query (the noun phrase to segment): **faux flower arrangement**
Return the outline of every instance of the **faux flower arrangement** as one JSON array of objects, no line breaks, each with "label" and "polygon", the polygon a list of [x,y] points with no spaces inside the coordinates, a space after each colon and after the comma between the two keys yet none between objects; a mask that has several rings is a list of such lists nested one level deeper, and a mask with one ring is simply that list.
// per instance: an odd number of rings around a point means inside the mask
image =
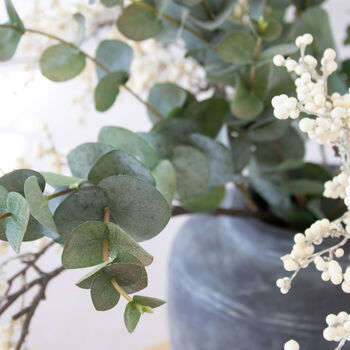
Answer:
[{"label": "faux flower arrangement", "polygon": [[[245,6],[233,0],[149,0],[145,1],[101,0],[102,4],[108,8],[117,6],[120,10],[116,22],[119,32],[129,40],[140,41],[155,38],[166,45],[181,40],[185,43],[187,54],[206,70],[208,84],[204,88],[212,97],[200,100],[192,93],[177,85],[165,82],[154,84],[145,100],[128,86],[132,50],[127,43],[119,40],[102,40],[93,55],[83,50],[85,25],[84,16],[80,13],[73,15],[79,27],[78,37],[68,41],[48,31],[25,26],[10,0],[5,0],[9,22],[0,26],[0,61],[12,59],[23,35],[41,35],[57,42],[42,53],[39,61],[42,74],[51,81],[62,82],[75,78],[84,70],[87,60],[96,66],[97,80],[94,96],[95,109],[101,113],[112,107],[120,90],[126,90],[145,106],[153,127],[151,131],[137,133],[115,126],[102,127],[97,142],[84,143],[72,150],[67,158],[71,176],[24,169],[16,170],[0,177],[0,234],[18,254],[22,242],[47,237],[53,240],[38,253],[33,254],[29,264],[9,281],[7,289],[0,301],[0,315],[9,309],[19,297],[35,285],[42,287],[32,303],[15,314],[12,319],[22,321],[22,329],[15,349],[22,349],[34,311],[42,299],[48,282],[65,269],[95,267],[77,282],[78,287],[90,290],[92,301],[97,310],[107,310],[117,305],[121,296],[127,300],[124,316],[127,330],[133,332],[142,314],[164,304],[162,300],[140,295],[129,296],[147,287],[146,268],[154,259],[138,244],[160,233],[172,216],[187,213],[208,213],[254,217],[282,226],[304,231],[296,235],[292,252],[282,258],[286,270],[294,274],[276,281],[284,294],[289,291],[292,280],[300,270],[314,261],[323,278],[341,286],[345,292],[350,292],[350,279],[333,258],[344,255],[342,247],[348,240],[348,177],[347,110],[350,106],[345,80],[349,79],[346,61],[338,70],[332,35],[327,14],[320,6],[321,0],[248,1]],[[25,273],[54,242],[63,246],[62,266],[40,277],[18,291],[12,292],[12,281]],[[325,157],[322,165],[304,161],[306,140],[292,120],[302,117],[299,128],[320,145],[328,143],[335,148],[342,162],[341,172],[334,177]],[[339,350],[349,336],[348,315],[343,312],[337,316],[332,315],[327,318],[326,340],[339,341]],[[233,183],[242,194],[247,209],[225,208],[220,207],[228,185]],[[340,243],[316,253],[314,247],[328,237],[342,239]],[[295,8],[294,22],[285,22],[285,13],[288,6]],[[285,345],[286,350],[298,349],[297,342],[291,341]],[[296,73],[296,98],[294,84],[289,72]],[[300,61],[297,57],[294,39],[301,52]],[[46,184],[54,189],[49,195],[46,191]],[[305,117],[305,113],[317,118]]]}]

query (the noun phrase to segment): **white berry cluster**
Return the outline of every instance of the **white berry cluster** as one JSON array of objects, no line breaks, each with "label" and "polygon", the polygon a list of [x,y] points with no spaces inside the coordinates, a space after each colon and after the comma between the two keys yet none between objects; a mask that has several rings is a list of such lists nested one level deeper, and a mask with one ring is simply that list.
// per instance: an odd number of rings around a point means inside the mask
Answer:
[{"label": "white berry cluster", "polygon": [[[294,243],[291,253],[281,257],[285,270],[292,272],[291,276],[278,279],[276,283],[283,294],[288,293],[291,287],[291,283],[301,269],[305,268],[313,262],[317,270],[321,272],[321,279],[340,286],[345,293],[350,293],[350,265],[344,272],[342,267],[336,259],[344,256],[343,246],[350,240],[350,93],[343,95],[336,93],[328,95],[327,82],[328,78],[337,68],[335,51],[331,49],[326,49],[320,63],[311,55],[305,55],[305,48],[312,43],[313,38],[309,33],[296,38],[296,45],[300,48],[301,56],[298,61],[278,55],[273,58],[276,66],[283,66],[290,72],[296,74],[296,98],[282,95],[273,98],[274,115],[279,119],[297,119],[301,111],[313,117],[302,119],[299,124],[300,129],[308,134],[309,138],[321,144],[327,143],[337,147],[342,163],[340,173],[331,180],[326,182],[323,195],[328,198],[342,198],[349,210],[339,218],[331,222],[327,219],[318,220],[303,233],[297,233],[294,237]],[[330,314],[326,320],[328,326],[324,331],[324,339],[339,342],[336,350],[340,350],[346,341],[350,339],[350,317],[344,310],[337,315]],[[284,345],[284,350],[299,350],[297,341],[291,340]],[[322,243],[328,243],[330,238],[336,240],[334,244],[327,248],[316,248]]]},{"label": "white berry cluster", "polygon": [[336,71],[338,65],[335,61],[336,53],[333,49],[327,49],[324,53],[319,66],[317,60],[312,55],[305,55],[305,48],[313,42],[313,37],[309,34],[305,34],[296,39],[296,45],[300,48],[301,56],[298,62],[290,58],[285,58],[281,55],[276,55],[273,60],[274,64],[278,66],[284,66],[290,72],[294,72],[297,77],[295,80],[297,98],[288,96],[284,94],[273,98],[272,102],[275,117],[279,119],[295,119],[299,117],[300,112],[305,112],[308,114],[315,116],[315,118],[304,118],[300,121],[299,126],[302,131],[308,133],[309,138],[320,144],[330,143],[335,144],[346,137],[350,124],[350,93],[343,95],[336,93],[329,96],[327,89],[327,82],[329,75]]}]

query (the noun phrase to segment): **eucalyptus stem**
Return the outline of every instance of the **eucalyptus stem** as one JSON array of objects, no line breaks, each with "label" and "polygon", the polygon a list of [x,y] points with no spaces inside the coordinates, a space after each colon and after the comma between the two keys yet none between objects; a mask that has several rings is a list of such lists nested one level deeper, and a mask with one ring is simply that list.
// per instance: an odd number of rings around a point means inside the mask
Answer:
[{"label": "eucalyptus stem", "polygon": [[[208,39],[198,32],[185,24],[184,26],[180,21],[179,21],[165,13],[162,13],[161,16],[171,22],[177,25],[178,26],[183,28],[204,42],[207,43],[211,43]],[[146,9],[156,14],[158,13],[157,9],[150,5],[141,1],[133,0],[131,0],[133,4],[137,5]]]},{"label": "eucalyptus stem", "polygon": [[68,194],[77,190],[77,188],[72,188],[64,190],[63,190],[59,192],[51,194],[52,195],[47,196],[48,200],[54,199],[55,198]]},{"label": "eucalyptus stem", "polygon": [[201,0],[202,6],[210,19],[213,20],[215,18],[214,14],[207,3],[207,1],[205,0]]},{"label": "eucalyptus stem", "polygon": [[3,220],[11,216],[12,214],[9,212],[6,213],[1,215],[0,216],[0,220]]},{"label": "eucalyptus stem", "polygon": [[256,74],[256,68],[255,63],[258,59],[261,51],[262,39],[261,37],[258,37],[255,48],[254,52],[253,61],[254,62],[251,68],[250,73],[250,83],[249,85],[251,92],[254,88],[254,86]]},{"label": "eucalyptus stem", "polygon": [[[74,44],[63,39],[53,34],[48,33],[40,30],[29,28],[25,28],[25,31],[31,33],[41,35],[46,37],[57,41],[78,51],[95,64],[105,72],[108,73],[112,73],[109,69],[99,61],[90,55]],[[151,111],[158,118],[163,120],[164,116],[152,106],[144,100],[129,87],[123,84],[123,87],[131,94],[140,102],[145,105],[145,107]],[[17,29],[15,30],[19,29],[14,25],[4,24],[0,24],[0,28]]]},{"label": "eucalyptus stem", "polygon": [[[128,302],[132,301],[132,299],[125,291],[117,282],[115,278],[111,278],[110,281],[113,286],[119,294],[123,296]],[[108,239],[104,239],[102,243],[103,243],[103,260],[108,262],[109,258],[109,241]],[[110,219],[110,209],[111,208],[107,207],[104,210],[104,223],[108,223]]]}]

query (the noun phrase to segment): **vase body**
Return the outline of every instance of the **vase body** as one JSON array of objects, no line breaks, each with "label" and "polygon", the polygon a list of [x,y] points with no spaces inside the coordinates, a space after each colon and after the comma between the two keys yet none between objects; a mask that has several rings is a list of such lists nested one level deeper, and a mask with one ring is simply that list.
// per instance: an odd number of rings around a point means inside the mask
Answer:
[{"label": "vase body", "polygon": [[286,295],[281,294],[275,283],[278,278],[291,275],[283,269],[280,257],[290,252],[293,242],[293,233],[253,219],[218,216],[195,215],[182,227],[174,243],[170,260],[169,287],[168,299],[170,331],[173,350],[282,350],[284,343],[290,339],[297,339],[303,349],[310,350],[334,349],[334,344],[324,340],[322,333],[326,326],[325,319],[328,314],[349,311],[350,295],[343,293],[340,287],[321,280],[320,273],[312,264],[306,269],[302,270],[293,282],[291,291]]}]

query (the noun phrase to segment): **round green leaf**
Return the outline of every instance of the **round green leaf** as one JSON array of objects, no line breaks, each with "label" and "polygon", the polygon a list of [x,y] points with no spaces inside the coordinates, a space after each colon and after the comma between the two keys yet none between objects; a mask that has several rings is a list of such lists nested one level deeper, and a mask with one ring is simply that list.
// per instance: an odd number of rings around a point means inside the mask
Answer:
[{"label": "round green leaf", "polygon": [[64,175],[47,172],[41,172],[46,182],[51,185],[56,186],[71,187],[75,187],[79,185],[85,179],[75,177],[67,176]]},{"label": "round green leaf", "polygon": [[134,176],[152,185],[155,185],[155,180],[151,172],[138,161],[127,153],[123,151],[117,150],[112,150],[99,158],[91,169],[88,176],[88,180],[96,184],[103,180],[105,178],[114,175],[127,175]]},{"label": "round green leaf", "polygon": [[240,79],[239,79],[237,84],[234,98],[231,103],[231,111],[237,118],[242,119],[249,120],[254,118],[258,116],[264,110],[264,105],[262,101],[256,96],[254,92],[250,91]]},{"label": "round green leaf", "polygon": [[138,134],[143,138],[150,143],[150,145],[154,148],[160,159],[167,158],[171,157],[172,151],[174,146],[172,142],[160,134],[153,132],[139,132]]},{"label": "round green leaf", "polygon": [[124,71],[117,71],[104,76],[99,82],[95,90],[94,96],[95,102],[95,107],[97,111],[102,112],[107,111],[114,103],[119,92],[119,87],[125,84],[128,79],[128,74]]},{"label": "round green leaf", "polygon": [[6,229],[6,237],[9,243],[15,252],[18,253],[20,252],[20,247],[27,228],[30,216],[30,211],[29,206],[25,198],[21,194],[14,192],[10,192],[7,197],[7,210],[13,215],[10,217],[5,219]]},{"label": "round green leaf", "polygon": [[92,266],[103,263],[103,240],[109,240],[109,231],[105,223],[94,221],[87,221],[75,228],[67,238],[62,255],[62,263],[65,268],[72,269]]},{"label": "round green leaf", "polygon": [[154,37],[162,31],[162,23],[155,13],[145,8],[135,4],[133,4],[124,9],[122,15],[118,18],[117,25],[120,32],[128,38],[137,41],[139,41]]},{"label": "round green leaf", "polygon": [[64,244],[69,234],[79,225],[87,221],[97,220],[98,221],[103,220],[104,214],[104,210],[109,204],[109,199],[103,189],[94,186],[84,188],[80,188],[72,193],[61,202],[54,214],[54,219],[57,229],[61,236],[57,240],[58,243]]},{"label": "round green leaf", "polygon": [[210,167],[208,159],[201,151],[189,146],[176,146],[171,160],[176,170],[177,186],[177,192],[181,200],[184,200],[200,194],[208,189],[210,177]]},{"label": "round green leaf", "polygon": [[134,305],[136,304],[133,302],[129,302],[126,307],[125,309],[124,316],[124,321],[127,329],[129,333],[132,333],[135,329],[140,319],[141,315],[137,308]]},{"label": "round green leaf", "polygon": [[88,273],[85,275],[76,283],[75,284],[79,287],[83,289],[90,289],[92,282],[96,277],[103,269],[103,268],[112,263],[113,260],[107,260],[109,261],[104,261],[104,262],[98,265]]},{"label": "round green leaf", "polygon": [[41,190],[36,176],[31,176],[25,181],[24,187],[25,197],[29,205],[31,214],[38,222],[46,227],[51,231],[57,233],[57,229],[50,210],[48,204],[48,200],[47,196],[44,196]]},{"label": "round green leaf", "polygon": [[160,161],[156,168],[152,172],[153,175],[156,182],[156,187],[158,190],[164,197],[168,202],[171,207],[174,196],[176,188],[176,175],[175,168],[169,160],[163,159],[165,160]]},{"label": "round green leaf", "polygon": [[201,213],[210,212],[214,210],[219,207],[221,203],[224,198],[226,191],[224,185],[219,187],[215,187],[210,189],[203,194],[189,199],[182,202],[182,206],[187,210],[191,212],[197,212]]},{"label": "round green leaf", "polygon": [[121,150],[126,152],[141,162],[145,166],[150,169],[153,169],[158,163],[158,157],[155,151],[151,145],[145,140],[140,136],[126,129],[118,127],[111,126],[107,126],[102,128],[99,134],[98,138],[99,142],[110,145],[116,149]]},{"label": "round green leaf", "polygon": [[171,215],[171,211],[165,198],[152,186],[145,182],[133,177],[125,175],[107,177],[98,184],[103,188],[108,195],[110,203],[112,221],[115,222],[136,240],[141,241],[149,239],[161,232],[168,222]]},{"label": "round green leaf", "polygon": [[[101,62],[110,72],[123,71],[129,71],[133,56],[133,52],[131,47],[126,43],[122,41],[116,40],[103,40],[99,45],[96,52],[96,57],[97,61]],[[104,70],[97,66],[96,68],[98,77],[100,79],[107,74]]]},{"label": "round green leaf", "polygon": [[57,44],[46,49],[42,55],[40,61],[40,65],[41,71],[44,76],[50,80],[58,82],[65,81],[69,80],[80,74],[83,70],[85,66],[86,62],[85,56],[78,50],[74,48],[64,44]]},{"label": "round green leaf", "polygon": [[23,34],[22,32],[16,29],[2,28],[0,28],[0,61],[7,61],[11,59],[14,55],[16,51],[21,38]]},{"label": "round green leaf", "polygon": [[236,31],[230,34],[229,34],[223,38],[219,44],[218,49],[218,53],[221,58],[226,62],[238,64],[239,63],[245,63],[252,62],[254,54],[256,44],[254,39],[249,33],[242,31]]},{"label": "round green leaf", "polygon": [[193,134],[189,137],[191,145],[197,148],[201,151],[208,157],[210,166],[210,181],[209,185],[213,187],[224,185],[228,182],[232,180],[233,174],[233,169],[232,158],[231,154],[227,148],[218,142],[213,140],[208,137],[198,134]]},{"label": "round green leaf", "polygon": [[107,226],[110,232],[110,251],[111,255],[116,256],[118,262],[131,263],[139,263],[144,266],[150,265],[153,261],[153,257],[148,253],[132,238],[120,227],[113,223],[107,223]]},{"label": "round green leaf", "polygon": [[112,146],[102,143],[85,143],[78,146],[72,150],[69,154],[67,158],[69,167],[73,175],[79,178],[87,179],[90,170],[98,159],[103,155],[112,150],[114,150]]},{"label": "round green leaf", "polygon": [[[186,90],[174,84],[165,82],[167,83],[157,83],[153,85],[149,93],[147,102],[152,106],[158,110],[163,116],[168,116],[171,112],[177,108],[183,107],[187,99],[188,93]],[[154,123],[159,121],[159,118],[152,113],[148,108],[147,113],[150,119]]]},{"label": "round green leaf", "polygon": [[17,192],[24,196],[24,185],[26,180],[31,176],[36,176],[41,190],[44,191],[45,187],[45,180],[43,176],[39,173],[35,171],[28,169],[22,169],[16,170],[11,172],[4,175],[0,178],[0,185],[6,188],[7,192]]},{"label": "round green leaf", "polygon": [[141,278],[142,271],[142,267],[136,264],[126,263],[112,263],[103,269],[110,278],[114,278],[120,286],[127,286],[132,284],[136,282]]},{"label": "round green leaf", "polygon": [[156,308],[166,303],[166,302],[160,299],[148,297],[136,295],[133,297],[133,301],[134,301],[140,304],[151,307],[152,308]]},{"label": "round green leaf", "polygon": [[102,271],[92,282],[91,289],[90,294],[91,292],[91,298],[94,306],[96,310],[101,311],[105,311],[110,309],[114,307],[118,302],[120,298],[120,294],[116,291],[112,284],[111,284],[109,275]]},{"label": "round green leaf", "polygon": [[267,48],[266,50],[262,51],[262,52],[259,57],[259,61],[262,62],[267,61],[271,61],[275,55],[280,54],[285,56],[290,55],[294,53],[298,50],[298,47],[294,44],[280,44],[275,46]]}]

